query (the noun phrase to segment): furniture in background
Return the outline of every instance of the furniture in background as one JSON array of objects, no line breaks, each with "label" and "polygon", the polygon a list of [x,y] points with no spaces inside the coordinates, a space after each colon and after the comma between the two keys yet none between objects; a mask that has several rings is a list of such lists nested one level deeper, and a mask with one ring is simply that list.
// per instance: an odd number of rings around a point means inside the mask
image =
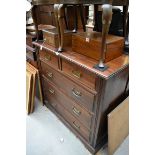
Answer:
[{"label": "furniture in background", "polygon": [[31,64],[37,68],[37,63],[36,58],[37,60],[37,55],[34,45],[31,43],[36,40],[36,32],[34,23],[32,17],[31,12],[31,8],[30,10],[26,12],[26,60]]},{"label": "furniture in background", "polygon": [[37,39],[39,39],[38,23],[36,11],[38,5],[54,5],[54,11],[56,19],[56,25],[58,33],[59,41],[59,45],[58,52],[62,52],[63,51],[64,37],[64,27],[62,19],[63,19],[64,15],[64,7],[67,5],[73,5],[88,4],[92,4],[96,5],[97,4],[101,4],[102,6],[103,13],[102,14],[102,43],[100,60],[98,62],[95,66],[95,68],[99,70],[103,69],[103,70],[105,69],[104,60],[104,51],[106,42],[106,38],[108,33],[112,17],[112,5],[116,5],[114,6],[120,5],[126,7],[128,6],[128,0],[89,0],[91,1],[85,0],[77,0],[73,1],[67,0],[45,0],[47,1],[41,0],[32,0],[33,9],[32,7],[32,9],[34,21],[36,28],[37,35]]}]

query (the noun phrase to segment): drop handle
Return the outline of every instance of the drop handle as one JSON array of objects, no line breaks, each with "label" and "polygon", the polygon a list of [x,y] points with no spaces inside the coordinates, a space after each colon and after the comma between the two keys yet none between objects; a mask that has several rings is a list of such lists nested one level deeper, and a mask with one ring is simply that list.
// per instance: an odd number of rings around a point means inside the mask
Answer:
[{"label": "drop handle", "polygon": [[80,126],[74,123],[76,122],[74,120],[73,125],[76,129],[80,130]]},{"label": "drop handle", "polygon": [[73,107],[72,109],[73,113],[77,115],[78,116],[80,116],[81,112],[81,110],[80,112],[77,108]]},{"label": "drop handle", "polygon": [[53,78],[53,73],[47,72],[47,76],[51,78]]},{"label": "drop handle", "polygon": [[52,89],[49,89],[49,91],[52,95],[53,94],[56,92]]},{"label": "drop handle", "polygon": [[44,58],[46,61],[50,61],[51,60],[51,56],[49,55],[45,55]]},{"label": "drop handle", "polygon": [[72,70],[72,75],[77,78],[81,78],[81,72],[76,70]]},{"label": "drop handle", "polygon": [[81,97],[82,95],[82,93],[78,91],[75,90],[75,88],[72,89],[72,94],[77,97]]}]

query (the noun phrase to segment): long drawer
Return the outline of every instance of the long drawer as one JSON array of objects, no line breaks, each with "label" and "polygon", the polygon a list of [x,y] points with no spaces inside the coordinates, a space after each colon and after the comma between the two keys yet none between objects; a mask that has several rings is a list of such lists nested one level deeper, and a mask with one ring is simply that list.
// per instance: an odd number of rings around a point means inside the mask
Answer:
[{"label": "long drawer", "polygon": [[63,73],[69,75],[70,76],[79,82],[80,82],[85,85],[91,89],[95,90],[95,85],[96,75],[81,67],[74,64],[63,59],[62,60],[62,71],[65,72]]},{"label": "long drawer", "polygon": [[[48,81],[43,78],[42,80],[44,85],[44,100],[45,104],[49,103],[61,116],[63,116],[64,119],[76,130],[88,141],[89,141],[89,137],[90,133],[88,129],[88,128],[85,127],[77,118],[77,116],[70,114],[66,109],[68,109],[68,107],[70,103],[66,102],[66,98],[60,91],[59,92],[57,88],[50,84],[49,83]],[[87,115],[83,113],[83,115],[84,116],[79,116],[84,118],[83,119],[86,119],[83,117],[85,117],[84,115]],[[60,101],[60,98],[63,98],[63,104],[62,101]],[[84,121],[81,118],[80,120],[82,121]],[[87,121],[85,120],[84,120],[85,123]],[[71,105],[70,105],[71,107],[73,106]],[[67,104],[67,108],[66,106]]]},{"label": "long drawer", "polygon": [[95,96],[96,95],[92,93],[83,88],[71,80],[69,79],[65,76],[59,71],[57,71],[43,62],[41,62],[41,64],[42,74],[46,77],[53,83],[59,87],[63,92],[73,100],[86,108],[87,110],[92,112],[93,110],[93,105]]},{"label": "long drawer", "polygon": [[89,111],[84,110],[84,108],[81,108],[78,104],[74,102],[70,99],[55,86],[46,79],[44,78],[42,78],[43,83],[44,93],[46,97],[49,100],[47,101],[52,101],[53,99],[53,98],[57,100],[60,104],[64,106],[66,109],[67,110],[79,120],[83,125],[89,129],[90,129],[91,125],[91,122],[93,115],[88,112]]}]

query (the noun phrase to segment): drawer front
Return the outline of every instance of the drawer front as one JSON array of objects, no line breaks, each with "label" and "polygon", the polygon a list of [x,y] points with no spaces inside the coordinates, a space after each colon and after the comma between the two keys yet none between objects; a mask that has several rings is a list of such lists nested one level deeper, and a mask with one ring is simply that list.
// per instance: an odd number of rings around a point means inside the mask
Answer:
[{"label": "drawer front", "polygon": [[54,87],[50,85],[50,86],[44,81],[46,80],[43,80],[45,85],[46,85],[44,90],[44,100],[45,104],[48,103],[65,119],[72,127],[76,130],[88,141],[89,141],[89,137],[90,133],[88,129],[79,121],[63,107],[61,103],[60,103],[58,98],[59,98],[58,92]]},{"label": "drawer front", "polygon": [[66,74],[70,76],[76,80],[80,82],[88,87],[92,89],[95,89],[95,83],[96,75],[76,65],[66,61],[67,60],[62,60],[62,71]]},{"label": "drawer front", "polygon": [[54,68],[58,69],[58,57],[55,55],[45,50],[40,50],[39,52],[40,60],[45,62],[49,65],[53,66]]},{"label": "drawer front", "polygon": [[73,100],[86,108],[87,110],[92,111],[94,99],[95,95],[89,92],[85,89],[81,87],[74,82],[69,79],[59,72],[55,70],[51,67],[50,67],[46,64],[42,62],[41,61],[42,74],[46,77],[52,82],[56,85],[68,96]]},{"label": "drawer front", "polygon": [[77,104],[71,100],[63,93],[57,88],[52,84],[47,81],[48,80],[43,79],[43,84],[45,96],[47,93],[48,97],[49,98],[47,99],[52,101],[54,97],[61,105],[63,105],[66,109],[68,111],[75,117],[86,127],[89,129],[90,129],[92,116],[91,114],[82,108]]}]

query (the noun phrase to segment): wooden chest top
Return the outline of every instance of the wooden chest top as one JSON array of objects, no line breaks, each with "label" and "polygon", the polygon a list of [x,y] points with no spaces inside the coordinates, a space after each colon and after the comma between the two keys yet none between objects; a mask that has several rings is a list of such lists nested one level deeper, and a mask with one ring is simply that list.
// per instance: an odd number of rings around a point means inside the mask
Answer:
[{"label": "wooden chest top", "polygon": [[93,73],[94,73],[100,77],[106,79],[108,79],[115,74],[120,71],[127,67],[128,67],[129,63],[129,56],[124,54],[121,56],[113,60],[106,63],[107,67],[108,66],[107,70],[103,71],[104,72],[95,69],[95,68],[92,67],[98,63],[99,62],[95,60],[87,57],[85,56],[72,51],[71,48],[69,48],[65,50],[61,53],[57,53],[55,48],[46,44],[42,44],[42,42],[34,42],[32,43],[38,47],[42,47],[44,49],[49,50],[47,51],[54,53],[52,54],[58,55],[62,58],[66,59],[67,60],[88,70]]}]

